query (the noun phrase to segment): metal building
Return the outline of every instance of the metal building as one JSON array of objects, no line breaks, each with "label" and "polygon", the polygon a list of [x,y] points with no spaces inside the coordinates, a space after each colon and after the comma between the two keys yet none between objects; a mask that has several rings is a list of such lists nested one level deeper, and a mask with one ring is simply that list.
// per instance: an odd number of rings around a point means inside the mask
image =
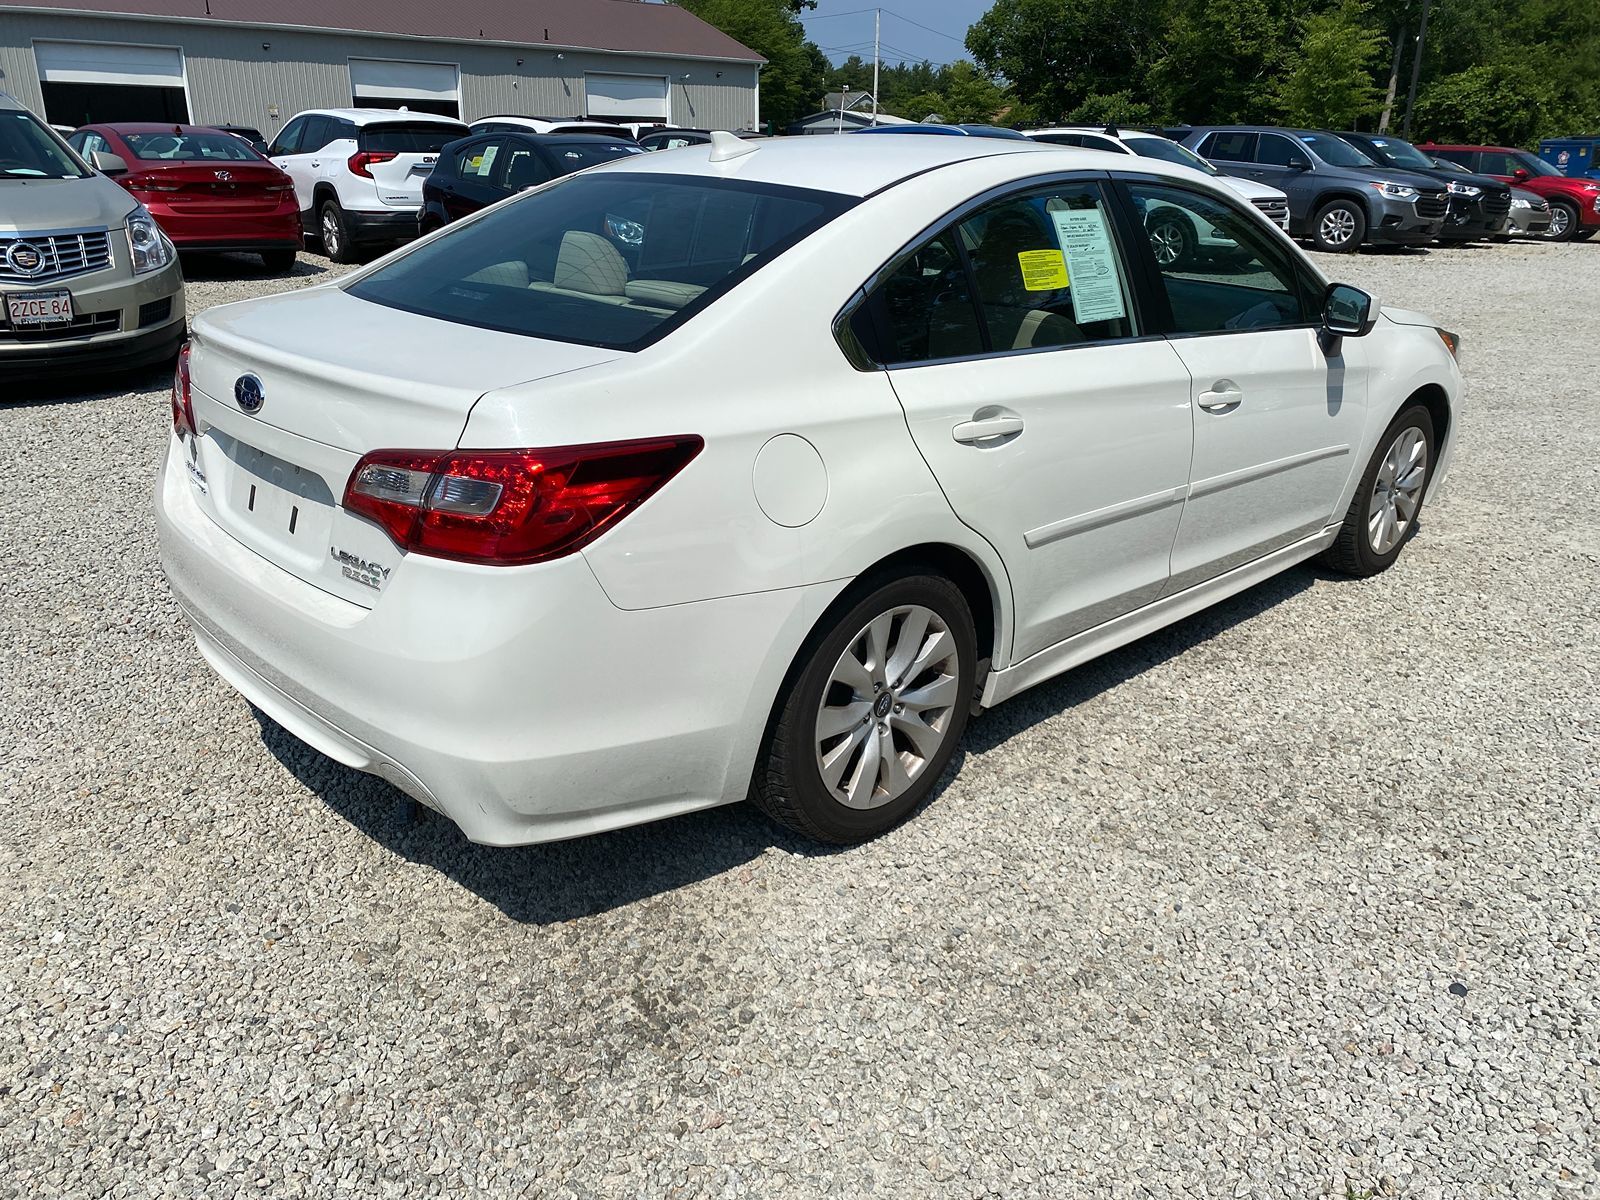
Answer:
[{"label": "metal building", "polygon": [[57,125],[140,119],[239,124],[262,130],[268,139],[294,114],[307,108],[357,106],[422,109],[472,120],[484,115],[577,116],[736,130],[759,128],[759,55],[680,7],[637,0],[0,0],[0,87]]}]

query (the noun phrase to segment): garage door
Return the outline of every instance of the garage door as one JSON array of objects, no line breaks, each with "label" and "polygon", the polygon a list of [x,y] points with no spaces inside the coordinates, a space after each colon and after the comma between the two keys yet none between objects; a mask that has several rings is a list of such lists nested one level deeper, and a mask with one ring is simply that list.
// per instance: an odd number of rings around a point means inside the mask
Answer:
[{"label": "garage door", "polygon": [[184,69],[181,49],[170,47],[37,40],[33,46],[49,121],[60,124],[77,125],[95,122],[128,121],[188,122],[189,116],[184,86]]},{"label": "garage door", "polygon": [[358,107],[397,108],[401,107],[459,118],[459,70],[455,64],[354,58],[349,60],[353,101]]},{"label": "garage door", "polygon": [[606,118],[614,121],[663,122],[669,120],[668,81],[663,76],[605,74],[586,74],[585,81],[587,102],[586,115],[591,118]]}]

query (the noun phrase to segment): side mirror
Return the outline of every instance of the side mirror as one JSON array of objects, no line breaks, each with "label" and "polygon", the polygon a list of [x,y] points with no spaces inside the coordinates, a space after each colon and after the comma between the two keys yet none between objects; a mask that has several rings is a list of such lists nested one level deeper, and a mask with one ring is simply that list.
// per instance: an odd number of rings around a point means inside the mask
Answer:
[{"label": "side mirror", "polygon": [[1334,283],[1329,285],[1324,295],[1322,315],[1322,330],[1325,338],[1360,337],[1370,333],[1375,324],[1379,306],[1371,295],[1350,285]]},{"label": "side mirror", "polygon": [[1518,167],[1513,172],[1512,177],[1515,182],[1520,183],[1524,182],[1531,178],[1531,173],[1525,168]]},{"label": "side mirror", "polygon": [[110,176],[128,173],[129,168],[125,160],[119,155],[103,151],[94,151],[91,155],[91,165],[104,174]]},{"label": "side mirror", "polygon": [[1311,164],[1308,159],[1298,156],[1292,156],[1287,163],[1287,167],[1291,170],[1301,171],[1310,169]]}]

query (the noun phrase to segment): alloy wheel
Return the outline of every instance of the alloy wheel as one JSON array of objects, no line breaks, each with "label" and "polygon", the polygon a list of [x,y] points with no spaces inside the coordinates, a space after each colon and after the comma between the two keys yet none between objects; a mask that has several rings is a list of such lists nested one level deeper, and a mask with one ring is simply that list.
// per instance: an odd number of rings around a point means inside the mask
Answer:
[{"label": "alloy wheel", "polygon": [[1412,426],[1400,431],[1384,456],[1376,476],[1368,509],[1367,527],[1370,544],[1374,553],[1384,555],[1394,548],[1406,534],[1418,509],[1427,475],[1427,441],[1421,429]]},{"label": "alloy wheel", "polygon": [[324,251],[332,258],[339,250],[341,232],[338,219],[332,209],[328,208],[322,213],[321,224],[321,233]]},{"label": "alloy wheel", "polygon": [[1185,241],[1183,231],[1173,222],[1167,221],[1154,224],[1148,232],[1153,251],[1159,265],[1163,267],[1171,267],[1181,259],[1185,250]]},{"label": "alloy wheel", "polygon": [[1571,222],[1571,214],[1566,208],[1560,205],[1551,205],[1550,224],[1545,236],[1553,240],[1560,240],[1566,236]]},{"label": "alloy wheel", "polygon": [[876,809],[902,796],[934,761],[950,732],[960,689],[960,661],[956,639],[939,615],[925,606],[911,605],[893,608],[872,619],[848,644],[831,672],[815,721],[815,758],[825,787],[839,803],[854,809]]},{"label": "alloy wheel", "polygon": [[1334,208],[1323,215],[1319,230],[1320,236],[1325,243],[1332,246],[1341,246],[1349,242],[1354,235],[1356,222],[1354,214],[1344,208]]}]

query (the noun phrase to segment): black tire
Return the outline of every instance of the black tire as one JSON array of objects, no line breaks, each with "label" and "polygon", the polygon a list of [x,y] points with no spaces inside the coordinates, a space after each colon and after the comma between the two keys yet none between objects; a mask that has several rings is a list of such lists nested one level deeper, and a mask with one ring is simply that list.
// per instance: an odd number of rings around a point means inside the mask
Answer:
[{"label": "black tire", "polygon": [[[1355,577],[1372,576],[1390,567],[1416,529],[1431,481],[1435,458],[1435,433],[1430,412],[1423,405],[1412,405],[1400,413],[1384,432],[1360,481],[1335,541],[1322,554],[1321,561],[1330,568]],[[1425,448],[1423,475],[1413,508],[1399,536],[1392,545],[1380,550],[1374,546],[1369,524],[1380,470],[1391,448],[1410,430],[1420,431]]]},{"label": "black tire", "polygon": [[297,261],[297,250],[274,250],[260,253],[264,268],[269,274],[280,275],[286,275],[292,272]]},{"label": "black tire", "polygon": [[1190,265],[1194,259],[1197,243],[1192,226],[1186,217],[1172,210],[1158,211],[1149,216],[1146,224],[1147,234],[1159,266],[1164,270],[1180,270]]},{"label": "black tire", "polygon": [[[1309,232],[1313,246],[1318,250],[1329,253],[1354,253],[1365,240],[1367,225],[1366,215],[1359,202],[1348,199],[1334,199],[1318,209],[1311,222]],[[1335,227],[1348,233],[1341,240],[1334,232]]]},{"label": "black tire", "polygon": [[1544,236],[1548,240],[1563,242],[1573,240],[1579,232],[1581,219],[1579,211],[1575,205],[1563,200],[1550,200],[1551,224]]},{"label": "black tire", "polygon": [[1590,240],[1598,233],[1600,233],[1600,229],[1590,228],[1580,228],[1573,236],[1572,240],[1581,242]]},{"label": "black tire", "polygon": [[331,261],[338,264],[351,264],[357,261],[355,251],[341,207],[336,200],[331,199],[324,202],[319,211],[319,236],[322,242],[324,252]]},{"label": "black tire", "polygon": [[[971,611],[961,590],[940,575],[917,574],[862,582],[835,605],[801,651],[785,683],[762,743],[750,792],[752,802],[775,821],[811,839],[838,845],[873,839],[900,822],[928,797],[957,749],[970,712],[977,662],[976,635]],[[891,752],[913,754],[910,741],[892,725],[900,697],[926,686],[933,672],[901,680],[903,687],[884,690],[890,704],[864,696],[858,700],[832,677],[847,650],[862,646],[868,625],[884,615],[913,605],[930,611],[953,641],[955,690],[950,705],[942,707],[928,724],[938,723],[942,738],[904,791],[870,808],[849,807],[823,779],[817,726],[825,696],[833,703],[862,704],[867,714],[865,737],[859,750],[846,750],[856,769],[845,768],[845,776],[865,771],[868,744],[887,745]],[[895,631],[904,631],[906,618],[896,618]],[[840,735],[840,742],[852,740],[853,732]],[[926,644],[912,635],[913,644]]]}]

